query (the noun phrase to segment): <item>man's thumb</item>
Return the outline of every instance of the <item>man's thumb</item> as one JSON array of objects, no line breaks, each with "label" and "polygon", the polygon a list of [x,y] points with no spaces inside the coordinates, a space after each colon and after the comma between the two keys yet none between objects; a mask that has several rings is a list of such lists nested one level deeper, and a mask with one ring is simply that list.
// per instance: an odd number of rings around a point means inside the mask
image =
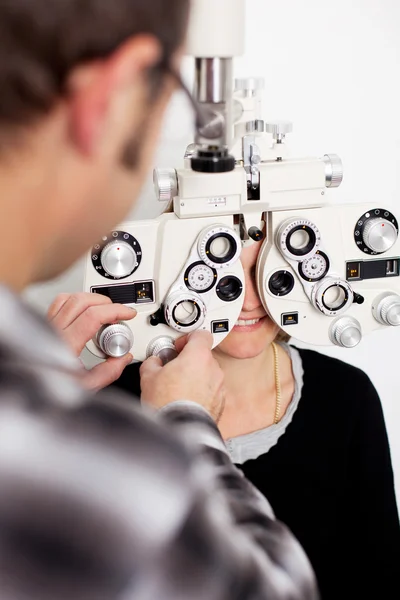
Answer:
[{"label": "man's thumb", "polygon": [[163,364],[160,358],[156,357],[151,357],[142,363],[140,370],[140,377],[149,377],[156,376],[158,372],[163,368]]}]

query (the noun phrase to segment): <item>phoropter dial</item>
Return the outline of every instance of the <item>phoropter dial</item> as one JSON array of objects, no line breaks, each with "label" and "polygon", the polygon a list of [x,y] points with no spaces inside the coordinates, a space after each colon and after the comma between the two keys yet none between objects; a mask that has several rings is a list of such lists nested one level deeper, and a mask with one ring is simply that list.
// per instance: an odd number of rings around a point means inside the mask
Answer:
[{"label": "phoropter dial", "polygon": [[198,329],[204,322],[206,315],[206,307],[200,296],[192,292],[176,292],[166,299],[164,312],[166,323],[172,328],[180,332],[188,333]]},{"label": "phoropter dial", "polygon": [[128,243],[117,240],[116,241],[110,242],[103,250],[101,254],[101,263],[105,272],[111,276],[120,279],[129,276],[135,268],[137,264],[137,257],[135,252],[131,245],[127,244]]},{"label": "phoropter dial", "polygon": [[214,269],[227,268],[236,263],[240,256],[242,247],[240,238],[234,230],[224,225],[215,225],[207,228],[199,235],[198,251],[201,259],[206,265]]},{"label": "phoropter dial", "polygon": [[362,338],[362,330],[361,325],[357,319],[347,316],[343,316],[335,320],[330,327],[329,334],[331,342],[337,346],[347,348],[352,348],[358,345]]},{"label": "phoropter dial", "polygon": [[210,291],[214,286],[217,280],[218,275],[216,270],[207,265],[203,261],[199,261],[189,266],[184,275],[184,279],[186,286],[191,290],[200,293],[204,293]]},{"label": "phoropter dial", "polygon": [[312,303],[319,311],[328,316],[335,316],[343,313],[348,310],[354,301],[354,294],[351,288],[347,282],[341,279],[332,277],[327,277],[322,281],[315,285],[312,291]]},{"label": "phoropter dial", "polygon": [[97,272],[104,277],[116,280],[123,279],[133,274],[139,266],[142,258],[142,253],[141,248],[138,242],[134,237],[127,233],[122,231],[114,231],[109,235],[103,237],[102,242],[94,246],[92,250],[92,263]]},{"label": "phoropter dial", "polygon": [[175,345],[174,339],[168,336],[161,336],[152,340],[147,348],[147,353],[146,351],[147,358],[154,356],[160,358],[163,364],[164,365],[176,358],[178,354]]},{"label": "phoropter dial", "polygon": [[355,227],[354,234],[355,242],[361,251],[371,255],[375,255],[384,253],[390,250],[397,240],[399,230],[397,221],[393,214],[384,209],[376,209],[368,212],[361,216]]},{"label": "phoropter dial", "polygon": [[400,297],[396,294],[389,292],[385,292],[379,296],[374,300],[372,308],[373,314],[376,320],[383,325],[394,326],[400,326]]},{"label": "phoropter dial", "polygon": [[123,357],[132,349],[134,341],[133,333],[127,324],[123,323],[119,323],[111,325],[106,325],[101,328],[97,334],[95,340],[96,345],[100,348],[105,355],[110,357],[117,358]]},{"label": "phoropter dial", "polygon": [[317,251],[316,254],[299,264],[299,274],[305,281],[312,282],[318,281],[324,278],[328,272],[330,267],[329,259],[327,255],[321,251]]},{"label": "phoropter dial", "polygon": [[286,220],[279,228],[277,233],[276,240],[277,246],[285,258],[298,262],[307,260],[315,255],[321,243],[321,235],[316,225],[310,221],[299,217]]}]

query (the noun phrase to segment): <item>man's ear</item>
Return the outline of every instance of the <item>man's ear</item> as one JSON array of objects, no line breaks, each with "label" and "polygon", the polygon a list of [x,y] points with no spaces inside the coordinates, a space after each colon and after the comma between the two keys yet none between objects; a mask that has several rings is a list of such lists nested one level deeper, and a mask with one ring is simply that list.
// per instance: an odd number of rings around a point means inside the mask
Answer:
[{"label": "man's ear", "polygon": [[[96,153],[101,152],[102,139],[108,129],[108,121],[114,118],[114,108],[117,103],[121,107],[117,100],[136,87],[138,92],[137,97],[143,96],[145,84],[144,74],[150,68],[158,63],[161,58],[161,46],[155,37],[143,34],[130,39],[121,46],[110,56],[105,59],[86,63],[74,69],[68,80],[67,88],[68,92],[67,105],[70,137],[77,150],[88,157],[93,157]],[[119,115],[122,124],[124,121],[124,115]],[[132,113],[132,107],[130,107],[130,117]]]}]

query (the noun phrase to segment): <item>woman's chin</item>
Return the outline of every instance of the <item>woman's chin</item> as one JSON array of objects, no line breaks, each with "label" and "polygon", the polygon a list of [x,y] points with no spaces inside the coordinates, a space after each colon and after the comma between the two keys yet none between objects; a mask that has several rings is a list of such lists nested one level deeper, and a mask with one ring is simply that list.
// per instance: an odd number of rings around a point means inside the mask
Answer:
[{"label": "woman's chin", "polygon": [[246,347],[240,348],[235,347],[233,348],[222,348],[218,351],[224,355],[234,359],[241,360],[251,359],[255,358],[264,352],[265,348],[265,343],[262,347],[256,348],[254,346],[251,348],[244,348]]},{"label": "woman's chin", "polygon": [[[217,352],[231,357],[237,359],[249,359],[254,358],[262,354],[269,345],[276,337],[278,329],[268,316],[263,319],[262,326],[254,329],[253,331],[247,327],[235,327],[227,337],[216,348]],[[251,331],[244,331],[249,329]]]}]

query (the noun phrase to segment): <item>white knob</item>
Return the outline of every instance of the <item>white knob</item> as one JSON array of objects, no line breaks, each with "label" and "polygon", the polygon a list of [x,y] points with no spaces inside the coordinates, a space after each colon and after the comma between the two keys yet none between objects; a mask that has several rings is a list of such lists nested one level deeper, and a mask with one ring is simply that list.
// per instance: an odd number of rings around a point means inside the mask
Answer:
[{"label": "white knob", "polygon": [[153,172],[153,179],[156,196],[159,201],[164,202],[169,202],[175,198],[178,194],[178,182],[176,170],[172,168],[168,168],[166,169],[155,169]]},{"label": "white knob", "polygon": [[235,79],[235,91],[254,92],[261,91],[265,89],[265,78],[258,78],[252,77],[254,78],[239,78]]},{"label": "white knob", "polygon": [[326,187],[331,188],[336,188],[340,186],[343,180],[344,173],[343,169],[343,165],[341,160],[339,156],[335,154],[326,154],[322,160],[324,161],[326,169]]},{"label": "white knob", "polygon": [[154,339],[149,345],[147,349],[147,358],[154,356],[160,358],[164,365],[176,358],[178,354],[175,345],[174,340],[170,337],[166,336],[162,336]]},{"label": "white knob", "polygon": [[368,248],[374,252],[383,253],[389,250],[396,242],[398,235],[396,227],[391,222],[384,218],[378,217],[367,222],[363,230],[363,241]]},{"label": "white knob", "polygon": [[272,122],[266,122],[265,127],[266,132],[272,134],[275,140],[280,139],[293,131],[293,124],[288,121],[276,121]]},{"label": "white knob", "polygon": [[362,338],[362,332],[360,323],[354,317],[341,317],[332,324],[330,330],[330,338],[333,344],[341,347],[352,348],[358,345]]},{"label": "white knob", "polygon": [[97,344],[102,351],[108,356],[115,358],[118,358],[124,356],[129,353],[133,346],[134,339],[131,329],[123,323],[112,325],[106,325],[97,333]]},{"label": "white knob", "polygon": [[126,242],[115,240],[106,245],[101,254],[101,263],[104,269],[110,276],[121,279],[130,275],[134,270],[137,265],[137,256],[132,246]]},{"label": "white knob", "polygon": [[373,314],[376,320],[383,325],[396,326],[400,326],[400,296],[388,292],[381,295],[374,301],[373,308]]}]

